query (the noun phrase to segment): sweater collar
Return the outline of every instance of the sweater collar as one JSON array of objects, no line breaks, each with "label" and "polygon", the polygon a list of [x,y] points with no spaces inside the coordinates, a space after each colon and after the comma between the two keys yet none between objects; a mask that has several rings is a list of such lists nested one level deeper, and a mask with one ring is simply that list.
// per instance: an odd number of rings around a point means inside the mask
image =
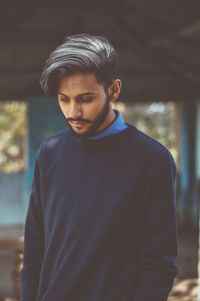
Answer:
[{"label": "sweater collar", "polygon": [[94,136],[88,138],[88,140],[99,140],[109,136],[111,136],[118,133],[122,131],[128,127],[125,122],[120,112],[116,110],[114,110],[116,117],[112,123],[106,128],[105,129]]}]

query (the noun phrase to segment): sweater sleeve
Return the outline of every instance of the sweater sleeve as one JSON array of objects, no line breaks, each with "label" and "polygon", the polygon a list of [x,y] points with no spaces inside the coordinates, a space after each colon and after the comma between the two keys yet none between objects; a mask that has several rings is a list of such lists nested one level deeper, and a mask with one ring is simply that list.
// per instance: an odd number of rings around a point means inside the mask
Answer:
[{"label": "sweater sleeve", "polygon": [[175,177],[176,169],[174,161],[171,155],[169,154],[164,159],[153,163],[153,168],[149,170],[144,182],[143,183],[142,210],[142,217],[140,225],[139,244],[139,275],[137,289],[134,301],[166,301],[173,284],[174,279],[178,271],[174,263],[177,253],[177,228],[176,217],[175,194]]},{"label": "sweater sleeve", "polygon": [[40,181],[40,170],[38,158],[37,158],[35,166],[34,177],[32,185],[32,189],[29,202],[28,210],[26,218],[25,226],[24,243],[23,266],[21,274],[21,301],[36,301],[36,299],[38,288],[40,272],[42,262],[44,245],[43,227],[42,208],[41,204]]}]

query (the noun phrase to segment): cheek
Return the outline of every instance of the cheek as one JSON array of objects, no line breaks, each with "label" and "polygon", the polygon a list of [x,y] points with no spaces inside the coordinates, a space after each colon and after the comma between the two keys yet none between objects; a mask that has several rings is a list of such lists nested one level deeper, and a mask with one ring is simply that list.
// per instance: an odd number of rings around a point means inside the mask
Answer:
[{"label": "cheek", "polygon": [[88,115],[88,118],[90,115],[90,118],[95,119],[96,115],[97,117],[98,115],[102,110],[103,106],[103,103],[98,103],[100,102],[96,103],[96,102],[87,106],[85,106],[83,113],[83,115]]},{"label": "cheek", "polygon": [[59,102],[59,106],[64,115],[66,116],[68,111],[68,106],[64,104],[60,104]]}]

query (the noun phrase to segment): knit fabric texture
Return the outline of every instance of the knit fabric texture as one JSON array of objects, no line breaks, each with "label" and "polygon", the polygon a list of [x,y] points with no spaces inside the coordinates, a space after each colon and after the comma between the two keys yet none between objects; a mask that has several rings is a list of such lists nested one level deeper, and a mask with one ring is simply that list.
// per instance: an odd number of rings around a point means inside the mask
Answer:
[{"label": "knit fabric texture", "polygon": [[120,133],[97,140],[86,140],[73,136],[70,129],[66,129],[47,139],[42,144],[37,155],[34,177],[26,221],[23,267],[21,275],[21,301],[162,301],[166,301],[173,284],[174,278],[177,274],[177,268],[174,263],[177,252],[177,236],[175,194],[175,176],[176,170],[173,158],[166,148],[131,125],[127,124],[127,128]]}]

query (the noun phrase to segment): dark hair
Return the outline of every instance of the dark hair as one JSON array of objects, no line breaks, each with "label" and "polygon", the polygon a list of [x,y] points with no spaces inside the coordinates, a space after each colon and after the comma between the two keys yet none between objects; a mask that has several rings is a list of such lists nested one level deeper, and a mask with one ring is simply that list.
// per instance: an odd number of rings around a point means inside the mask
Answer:
[{"label": "dark hair", "polygon": [[57,47],[50,55],[46,62],[40,78],[40,84],[45,94],[50,96],[57,94],[57,87],[60,79],[64,76],[71,75],[78,72],[85,73],[92,73],[95,75],[98,82],[103,84],[105,88],[115,79],[117,78],[117,71],[118,59],[117,54],[114,48],[111,44],[106,38],[99,36],[94,36],[86,34],[80,34],[78,35],[74,35],[67,37],[64,41],[64,43]]}]

